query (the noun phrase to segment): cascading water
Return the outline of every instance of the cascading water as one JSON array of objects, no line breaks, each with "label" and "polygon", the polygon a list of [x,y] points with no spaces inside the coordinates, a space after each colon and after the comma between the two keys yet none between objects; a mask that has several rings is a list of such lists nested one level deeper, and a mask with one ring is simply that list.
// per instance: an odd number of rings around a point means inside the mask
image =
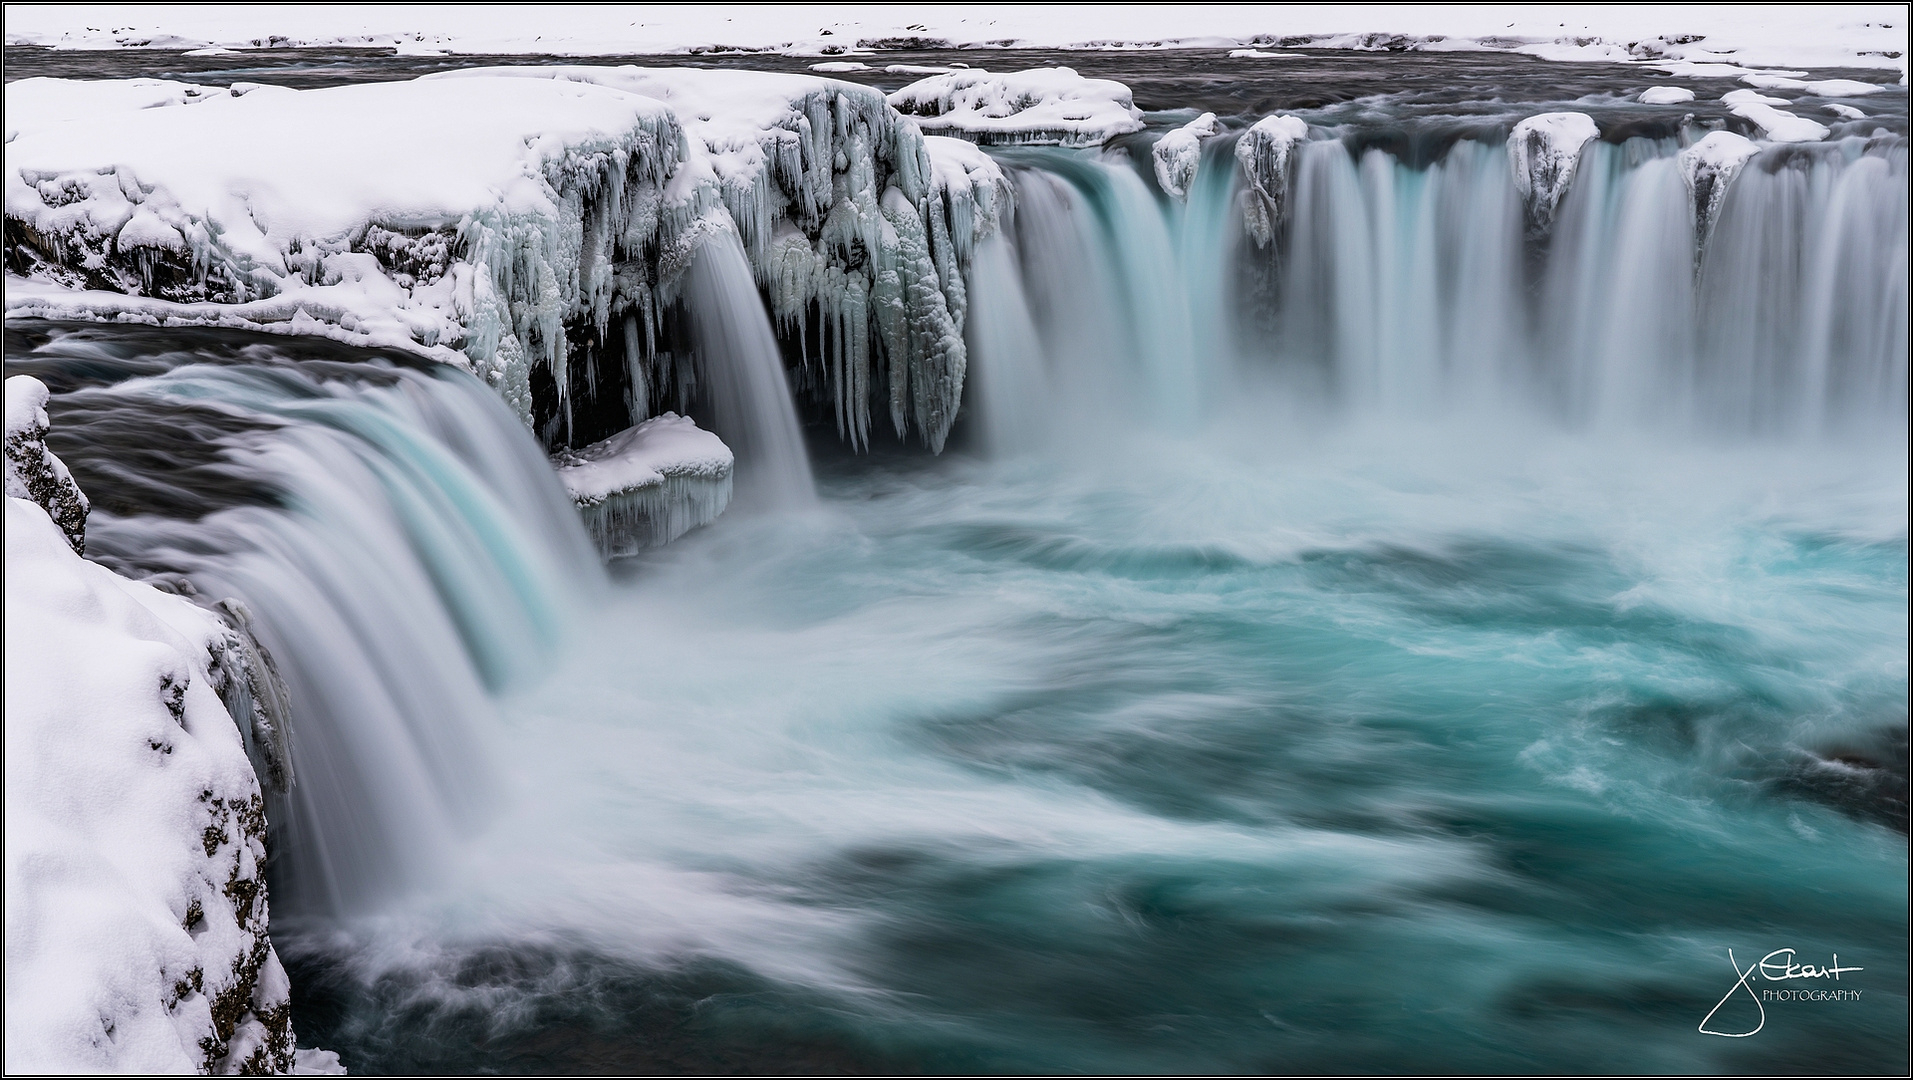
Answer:
[{"label": "cascading water", "polygon": [[[276,821],[285,904],[315,915],[282,934],[306,1030],[364,1071],[1891,1071],[1905,1064],[1907,201],[1905,136],[1843,132],[1815,146],[1767,146],[1702,214],[1682,156],[1702,129],[1661,115],[1602,120],[1544,228],[1529,216],[1503,140],[1518,117],[1584,98],[1619,115],[1640,89],[1549,69],[1528,97],[1375,95],[1366,56],[1345,101],[1305,112],[1307,140],[1262,244],[1245,228],[1233,133],[1205,145],[1186,203],[1153,191],[1135,162],[1148,140],[1102,150],[995,151],[1015,187],[1002,232],[972,256],[965,335],[971,353],[962,423],[977,437],[941,459],[890,453],[818,464],[821,513],[723,519],[605,579],[523,432],[469,378],[305,356],[298,364],[204,346],[146,367],[78,332],[10,361],[56,385],[55,445],[100,505],[90,549],[136,572],[184,573],[204,597],[240,596],[295,685],[295,802]],[[762,301],[734,236],[715,233],[690,266],[685,298],[714,426],[761,505],[804,505],[810,472]],[[1791,1008],[1767,1005],[1759,1038],[1709,1038],[1753,1015],[1710,1011],[1748,957],[1787,948],[1859,967],[1863,1000]],[[139,458],[131,430],[170,434],[157,460]]]},{"label": "cascading water", "polygon": [[809,462],[783,368],[779,347],[740,243],[733,231],[717,231],[703,242],[688,271],[687,291],[695,339],[709,386],[714,428],[738,456],[740,501],[776,508],[798,508],[815,503],[815,490]]},{"label": "cascading water", "polygon": [[[311,346],[228,343],[215,335],[197,350],[192,335],[127,337],[79,329],[8,361],[62,388],[56,444],[93,495],[92,555],[126,573],[175,575],[208,600],[241,599],[286,679],[294,705],[295,785],[270,805],[280,913],[359,911],[427,879],[452,847],[488,816],[492,798],[491,693],[542,667],[597,576],[595,556],[542,454],[493,392],[463,373],[314,359]],[[125,474],[124,441],[151,427],[175,433]]]}]

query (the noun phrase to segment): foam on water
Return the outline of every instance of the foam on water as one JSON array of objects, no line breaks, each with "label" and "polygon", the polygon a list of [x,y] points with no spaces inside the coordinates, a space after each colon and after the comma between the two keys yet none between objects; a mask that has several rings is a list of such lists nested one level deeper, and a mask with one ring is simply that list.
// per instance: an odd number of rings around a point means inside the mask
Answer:
[{"label": "foam on water", "polygon": [[[762,1027],[761,1007],[865,1069],[1398,1069],[1432,1058],[1480,1068],[1746,1068],[1742,1048],[1691,1033],[1730,980],[1723,951],[1796,947],[1868,965],[1866,1014],[1787,1015],[1760,1053],[1879,1060],[1902,1016],[1904,843],[1877,802],[1846,801],[1805,781],[1813,762],[1905,738],[1905,474],[1874,453],[1774,451],[1669,441],[1634,448],[1531,431],[1485,440],[1433,425],[1271,435],[1251,404],[1201,441],[1155,436],[1104,443],[1096,464],[973,463],[827,475],[828,516],[797,530],[733,521],[662,552],[629,575],[551,680],[505,703],[503,743],[516,768],[512,810],[443,891],[328,941],[289,946],[347,1005],[397,992],[448,1027],[483,986],[495,1045],[517,1062],[577,1063],[534,1035],[553,1008],[636,1063],[652,1059],[631,1023],[577,1004],[584,989],[637,980],[668,1000],[681,979],[712,994],[725,1047],[789,1046],[791,1030]],[[336,1036],[383,1066],[466,1060],[444,1043],[431,1059],[375,1012],[351,1007]],[[573,982],[469,968],[483,948],[556,949]]]}]

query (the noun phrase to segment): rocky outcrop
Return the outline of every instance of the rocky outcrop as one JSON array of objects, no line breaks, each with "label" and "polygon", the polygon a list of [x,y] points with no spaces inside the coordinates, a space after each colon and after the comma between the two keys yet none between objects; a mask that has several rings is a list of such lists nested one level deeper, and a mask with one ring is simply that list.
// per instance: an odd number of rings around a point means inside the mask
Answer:
[{"label": "rocky outcrop", "polygon": [[1245,229],[1259,247],[1266,247],[1273,241],[1289,213],[1297,148],[1308,136],[1308,124],[1299,118],[1287,115],[1272,115],[1262,119],[1248,129],[1235,145],[1235,156],[1247,185],[1242,197]]},{"label": "rocky outcrop", "polygon": [[25,499],[40,505],[59,528],[76,554],[85,554],[85,525],[91,506],[62,461],[45,447],[49,423],[45,406],[49,396],[48,388],[33,376],[19,375],[5,380],[5,493],[8,497]]},{"label": "rocky outcrop", "polygon": [[1571,187],[1584,146],[1600,136],[1596,122],[1585,113],[1561,112],[1531,116],[1518,122],[1508,136],[1507,149],[1515,183],[1522,196],[1527,217],[1528,234],[1532,238],[1544,238],[1551,232],[1560,203]]},{"label": "rocky outcrop", "polygon": [[646,548],[660,546],[717,518],[730,502],[734,464],[733,454],[717,437],[674,413],[667,413],[578,451],[560,451],[552,460],[560,480],[578,508],[602,555],[608,558],[629,555]]}]

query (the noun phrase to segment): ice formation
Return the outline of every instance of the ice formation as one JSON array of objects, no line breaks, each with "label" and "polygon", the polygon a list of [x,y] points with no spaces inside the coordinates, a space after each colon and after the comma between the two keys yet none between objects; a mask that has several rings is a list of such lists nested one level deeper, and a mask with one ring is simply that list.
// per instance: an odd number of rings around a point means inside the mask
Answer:
[{"label": "ice formation", "polygon": [[1085,78],[1065,66],[996,74],[977,68],[924,78],[889,95],[889,104],[903,114],[913,117],[925,132],[958,136],[985,144],[1093,146],[1142,129],[1142,113],[1134,107],[1130,89],[1119,81]]},{"label": "ice formation", "polygon": [[1200,117],[1164,135],[1152,149],[1154,173],[1161,189],[1179,202],[1184,201],[1199,169],[1201,158],[1201,141],[1219,133],[1221,129],[1214,113],[1203,113]]},{"label": "ice formation", "polygon": [[1599,135],[1595,121],[1585,113],[1559,112],[1531,116],[1516,124],[1508,138],[1508,155],[1517,186],[1523,196],[1530,236],[1544,236],[1551,230],[1559,204],[1571,186],[1583,147]]},{"label": "ice formation", "polygon": [[1290,194],[1293,184],[1295,147],[1307,137],[1307,124],[1297,117],[1286,115],[1267,116],[1249,128],[1236,144],[1235,155],[1248,186],[1243,195],[1244,226],[1260,247],[1268,247],[1289,212]]},{"label": "ice formation", "polygon": [[1678,159],[1680,170],[1693,202],[1697,235],[1703,245],[1734,177],[1743,165],[1759,151],[1759,146],[1742,136],[1728,131],[1715,131],[1680,152]]},{"label": "ice formation", "polygon": [[5,380],[5,495],[30,500],[44,508],[77,554],[85,554],[85,524],[91,505],[63,462],[45,446],[45,437],[50,427],[45,405],[50,395],[45,385],[30,375],[16,375]]},{"label": "ice formation", "polygon": [[[889,401],[893,426],[940,450],[962,389],[962,273],[976,242],[994,231],[1002,177],[992,166],[936,167],[923,136],[874,90],[811,76],[709,70],[570,67],[483,69],[403,82],[303,91],[240,84],[224,91],[146,80],[138,92],[102,96],[88,84],[39,78],[9,85],[6,185],[7,271],[9,314],[234,325],[400,347],[476,370],[532,423],[534,370],[549,378],[557,416],[539,431],[551,445],[571,442],[571,401],[606,379],[599,363],[620,362],[632,421],[690,403],[698,375],[668,341],[683,269],[711,232],[735,231],[782,329],[801,343],[800,386],[836,412],[849,440],[866,442],[871,401]],[[895,384],[927,366],[930,397]]]},{"label": "ice formation", "polygon": [[582,513],[603,556],[613,557],[664,544],[716,518],[730,502],[734,461],[732,453],[716,436],[697,427],[690,419],[669,412],[578,451],[562,451],[552,459],[562,484]]},{"label": "ice formation", "polygon": [[229,629],[211,613],[77,557],[43,509],[28,500],[8,497],[6,569],[6,1066],[9,1072],[287,1072],[294,1064],[288,981],[267,936],[264,809],[261,790],[218,688]]},{"label": "ice formation", "polygon": [[1668,104],[1678,104],[1693,101],[1696,96],[1693,90],[1683,87],[1655,86],[1641,93],[1638,100],[1645,104],[1663,105]]}]

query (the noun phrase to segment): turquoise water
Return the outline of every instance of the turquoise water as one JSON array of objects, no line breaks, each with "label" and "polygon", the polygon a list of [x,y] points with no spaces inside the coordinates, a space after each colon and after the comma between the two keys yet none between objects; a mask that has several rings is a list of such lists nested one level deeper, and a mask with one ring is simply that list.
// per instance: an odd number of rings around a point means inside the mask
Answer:
[{"label": "turquoise water", "polygon": [[[1092,433],[1019,461],[897,459],[820,465],[824,509],[805,518],[736,516],[621,571],[553,674],[506,701],[493,746],[514,785],[440,886],[376,917],[275,931],[293,964],[303,1041],[338,1049],[355,1069],[802,1071],[1895,1071],[1906,1066],[1906,460],[1904,443],[1840,447],[1585,438],[1500,425],[1279,422],[1247,405],[1198,439]],[[1755,1003],[1735,974],[1783,947],[1808,964],[1838,963],[1859,1000]],[[1834,987],[1833,980],[1760,981],[1759,990]]]}]

